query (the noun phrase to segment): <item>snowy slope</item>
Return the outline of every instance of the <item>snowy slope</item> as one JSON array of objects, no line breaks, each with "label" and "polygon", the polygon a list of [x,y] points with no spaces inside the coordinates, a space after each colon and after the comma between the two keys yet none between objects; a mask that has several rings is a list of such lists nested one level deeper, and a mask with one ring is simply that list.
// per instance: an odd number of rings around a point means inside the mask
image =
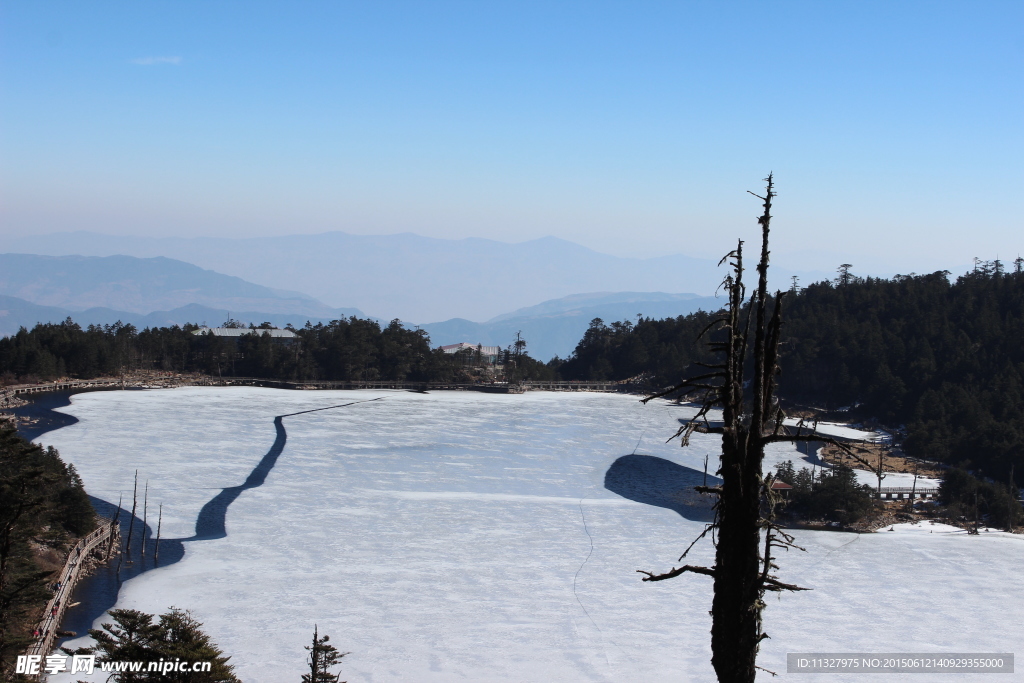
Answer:
[{"label": "snowy slope", "polygon": [[[709,661],[710,579],[695,575],[657,584],[643,584],[635,569],[667,570],[702,527],[707,505],[690,489],[703,467],[704,453],[718,453],[717,438],[696,434],[689,449],[663,443],[689,409],[664,404],[640,405],[634,397],[599,394],[530,393],[518,396],[464,393],[348,392],[295,392],[250,388],[189,388],[143,392],[107,392],[76,395],[67,410],[81,422],[43,436],[80,470],[89,492],[116,502],[119,491],[130,497],[133,470],[150,483],[150,504],[164,503],[163,538],[190,538],[199,509],[224,487],[241,484],[275,441],[274,416],[380,397],[384,400],[283,417],[288,440],[264,485],[244,491],[227,511],[226,538],[185,542],[185,559],[125,582],[117,606],[160,612],[173,605],[192,609],[234,661],[243,681],[295,681],[315,622],[345,652],[344,679],[355,681],[711,681],[714,677]],[[1024,605],[1006,598],[1024,593],[1022,539],[994,533],[971,537],[945,529],[901,531],[868,535],[802,531],[797,541],[808,549],[782,558],[782,577],[815,590],[768,600],[762,666],[784,672],[786,651],[1020,651]],[[789,446],[775,445],[769,461],[801,458]],[[704,544],[687,561],[709,563],[712,549]],[[801,674],[799,681],[847,679]]]}]

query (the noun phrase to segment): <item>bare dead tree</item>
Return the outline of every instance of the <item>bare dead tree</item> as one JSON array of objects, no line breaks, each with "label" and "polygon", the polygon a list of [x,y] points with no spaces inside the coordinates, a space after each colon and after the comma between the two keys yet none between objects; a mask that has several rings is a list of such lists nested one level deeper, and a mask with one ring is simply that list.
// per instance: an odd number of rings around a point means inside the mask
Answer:
[{"label": "bare dead tree", "polygon": [[[775,509],[781,498],[770,488],[774,477],[761,475],[765,445],[776,442],[825,442],[849,450],[827,436],[804,430],[801,422],[793,434],[782,424],[785,416],[775,396],[782,314],[782,292],[775,293],[770,315],[767,282],[772,198],[776,197],[772,175],[768,175],[766,193],[762,198],[764,210],[758,221],[763,231],[757,289],[746,306],[743,279],[743,241],[718,264],[728,262],[732,269],[722,284],[729,298],[724,315],[711,322],[700,335],[714,334],[707,344],[722,357],[720,364],[699,364],[707,370],[671,388],[644,398],[644,403],[660,396],[700,395],[698,413],[675,433],[685,447],[692,432],[721,434],[720,486],[695,486],[696,491],[716,495],[715,518],[679,558],[680,563],[696,543],[710,533],[716,550],[714,567],[685,565],[660,574],[641,570],[645,581],[660,581],[693,572],[714,578],[711,639],[712,663],[720,683],[751,683],[757,674],[756,658],[761,640],[770,637],[762,629],[763,597],[766,591],[799,591],[805,588],[778,580],[774,553],[779,549],[799,548],[792,537],[774,523]],[[707,419],[710,411],[718,406],[723,412],[723,426],[712,426]],[[749,350],[753,358],[752,375],[746,383],[745,363]],[[746,386],[751,388],[749,399],[743,395]]]},{"label": "bare dead tree", "polygon": [[876,495],[878,499],[881,499],[881,487],[882,481],[886,476],[884,468],[884,462],[885,448],[880,446],[878,453],[878,460],[876,468],[874,468],[877,481]]},{"label": "bare dead tree", "polygon": [[146,552],[146,535],[148,528],[147,516],[148,510],[148,478],[145,483],[144,504],[144,511],[142,533],[143,536],[141,546],[141,558],[144,559]]},{"label": "bare dead tree", "polygon": [[158,566],[161,533],[162,521],[162,502],[159,506],[158,527],[157,531],[155,547],[154,552],[154,564]]},{"label": "bare dead tree", "polygon": [[[104,560],[108,559],[112,551],[115,534],[115,530],[116,526],[119,522],[119,518],[121,511],[121,507],[123,498],[123,494],[119,496],[119,500],[116,512],[110,523],[111,527],[106,554]],[[120,557],[119,559],[117,571],[120,569]]]},{"label": "bare dead tree", "polygon": [[876,463],[871,463],[867,458],[863,457],[850,448],[837,443],[833,445],[837,445],[844,453],[870,471],[875,475],[877,481],[876,492],[876,498],[881,500],[881,486],[882,480],[888,476],[885,471],[885,455],[888,447],[880,445]]},{"label": "bare dead tree", "polygon": [[137,484],[138,472],[136,469],[135,474],[135,479],[133,489],[133,503],[125,551],[125,555],[130,565],[132,561],[130,554],[132,535],[137,505]]},{"label": "bare dead tree", "polygon": [[909,511],[913,512],[916,493],[916,485],[918,478],[920,466],[920,462],[915,460],[914,480],[913,478],[912,489],[908,503],[907,507]]}]

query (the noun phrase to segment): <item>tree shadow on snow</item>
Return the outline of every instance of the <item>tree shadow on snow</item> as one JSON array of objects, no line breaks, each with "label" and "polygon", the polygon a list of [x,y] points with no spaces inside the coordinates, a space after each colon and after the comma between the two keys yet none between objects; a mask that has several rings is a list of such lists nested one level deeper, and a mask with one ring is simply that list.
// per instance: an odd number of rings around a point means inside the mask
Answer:
[{"label": "tree shadow on snow", "polygon": [[[704,473],[655,456],[635,454],[619,457],[606,472],[604,484],[606,489],[630,500],[672,510],[689,520],[707,522],[713,519],[713,497],[698,493],[694,487],[704,484]],[[707,478],[707,486],[719,485],[722,480],[709,474]]]},{"label": "tree shadow on snow", "polygon": [[[275,466],[287,442],[287,433],[282,418],[384,400],[380,397],[364,401],[356,401],[276,416],[273,423],[276,431],[275,441],[241,485],[224,488],[203,506],[197,517],[194,536],[184,538],[159,538],[159,561],[157,561],[157,546],[151,523],[144,524],[137,514],[133,519],[130,509],[121,508],[120,512],[110,502],[90,496],[93,507],[102,516],[112,520],[117,514],[122,539],[127,539],[131,530],[132,539],[131,552],[100,565],[95,572],[78,583],[71,598],[75,606],[68,608],[60,629],[83,635],[92,625],[95,620],[116,604],[120,588],[124,582],[150,570],[176,563],[185,556],[185,543],[220,539],[226,537],[226,517],[229,507],[244,491],[262,486]],[[67,397],[59,398],[54,404],[59,407],[68,403]],[[61,414],[52,411],[53,404],[45,408],[56,417]]]}]

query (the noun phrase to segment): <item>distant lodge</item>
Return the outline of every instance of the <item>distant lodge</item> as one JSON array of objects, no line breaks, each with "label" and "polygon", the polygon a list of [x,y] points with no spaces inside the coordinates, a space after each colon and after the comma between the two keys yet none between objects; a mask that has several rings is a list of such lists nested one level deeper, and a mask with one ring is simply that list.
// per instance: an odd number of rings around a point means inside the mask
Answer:
[{"label": "distant lodge", "polygon": [[297,341],[298,337],[292,330],[272,328],[252,328],[240,327],[236,328],[230,327],[227,328],[223,327],[218,328],[202,327],[192,332],[195,335],[211,335],[224,338],[229,338],[236,342],[241,337],[246,335],[269,336],[274,341],[278,343],[289,344]]},{"label": "distant lodge", "polygon": [[462,354],[466,364],[470,364],[477,365],[482,364],[495,365],[499,363],[503,353],[501,347],[497,346],[486,346],[479,344],[476,345],[463,342],[461,343],[441,346],[440,349],[447,354]]}]

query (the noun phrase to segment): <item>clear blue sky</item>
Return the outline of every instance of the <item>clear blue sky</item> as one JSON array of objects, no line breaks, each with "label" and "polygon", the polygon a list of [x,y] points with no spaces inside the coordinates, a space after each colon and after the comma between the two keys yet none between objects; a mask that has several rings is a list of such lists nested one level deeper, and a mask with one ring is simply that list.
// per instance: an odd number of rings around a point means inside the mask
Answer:
[{"label": "clear blue sky", "polygon": [[972,256],[1010,260],[1023,251],[1024,2],[815,2],[350,3],[332,2],[3,2],[0,8],[0,170],[3,235],[83,229],[118,234],[242,236],[341,230],[356,233],[414,232],[439,237],[485,236],[512,242],[553,234],[612,254],[717,256],[739,236],[754,238],[757,200],[744,193],[773,169],[779,181],[775,249],[778,259],[828,271],[844,259],[874,271],[910,272],[967,264]]}]

